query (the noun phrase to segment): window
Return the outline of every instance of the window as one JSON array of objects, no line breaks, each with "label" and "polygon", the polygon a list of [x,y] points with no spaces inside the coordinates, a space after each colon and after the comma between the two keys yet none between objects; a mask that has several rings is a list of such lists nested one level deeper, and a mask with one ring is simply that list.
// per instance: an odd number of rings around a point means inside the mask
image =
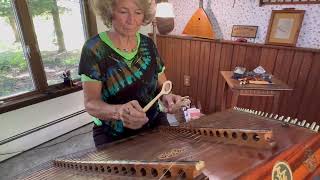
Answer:
[{"label": "window", "polygon": [[77,75],[77,68],[79,61],[82,46],[85,40],[83,28],[84,29],[81,17],[81,9],[79,0],[28,0],[28,8],[31,12],[36,35],[43,63],[47,81],[49,85],[55,84],[63,82],[62,73],[66,70],[70,70],[73,78],[79,78]]},{"label": "window", "polygon": [[[0,113],[4,112],[2,109],[6,106],[14,106],[19,103],[25,105],[33,104],[34,102],[27,103],[23,99],[28,99],[41,96],[42,101],[47,99],[42,96],[56,94],[62,94],[60,92],[71,88],[63,85],[63,71],[70,70],[73,79],[78,79],[77,70],[82,46],[87,38],[97,33],[97,29],[95,17],[89,7],[88,0],[0,0],[0,98]],[[15,109],[20,107],[14,107],[10,109]]]},{"label": "window", "polygon": [[0,9],[0,65],[0,98],[4,98],[31,91],[35,90],[30,73],[27,61],[24,56],[23,47],[18,30],[10,1],[1,2]]}]

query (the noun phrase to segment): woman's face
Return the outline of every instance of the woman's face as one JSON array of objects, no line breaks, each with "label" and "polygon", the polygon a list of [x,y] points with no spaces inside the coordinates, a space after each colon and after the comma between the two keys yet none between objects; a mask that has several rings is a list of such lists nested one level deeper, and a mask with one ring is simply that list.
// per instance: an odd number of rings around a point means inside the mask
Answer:
[{"label": "woman's face", "polygon": [[112,23],[115,30],[122,35],[129,36],[135,36],[136,32],[139,30],[141,25],[142,25],[144,18],[144,14],[143,10],[138,7],[136,3],[136,0],[117,0],[116,5],[113,10],[113,16]]}]

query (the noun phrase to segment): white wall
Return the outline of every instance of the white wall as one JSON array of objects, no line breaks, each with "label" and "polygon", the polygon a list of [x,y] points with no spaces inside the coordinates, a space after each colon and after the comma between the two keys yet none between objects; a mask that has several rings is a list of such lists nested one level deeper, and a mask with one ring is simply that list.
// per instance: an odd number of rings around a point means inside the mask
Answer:
[{"label": "white wall", "polygon": [[[320,48],[320,9],[320,4],[300,5],[266,5],[259,8],[259,0],[204,0],[204,8],[207,13],[211,11],[217,21],[218,27],[221,31],[223,39],[230,40],[230,37],[233,25],[252,25],[259,26],[256,41],[258,43],[264,43],[266,36],[272,10],[279,10],[285,8],[294,8],[306,11],[305,14],[303,23],[297,45],[299,47]],[[168,0],[173,4],[175,15],[175,28],[171,34],[177,35],[181,35],[188,21],[199,6],[199,0]]]},{"label": "white wall", "polygon": [[[1,114],[0,117],[1,126],[0,127],[0,140],[3,140],[37,127],[46,124],[63,117],[74,113],[80,111],[84,109],[83,100],[83,91],[78,92],[56,98],[29,106],[16,110]],[[68,132],[91,122],[91,117],[86,113],[85,113],[59,123],[36,132],[21,138],[0,146],[0,154],[5,153],[24,150],[34,147],[45,142]],[[10,155],[0,155],[0,161],[1,161],[16,154],[12,154]]]}]

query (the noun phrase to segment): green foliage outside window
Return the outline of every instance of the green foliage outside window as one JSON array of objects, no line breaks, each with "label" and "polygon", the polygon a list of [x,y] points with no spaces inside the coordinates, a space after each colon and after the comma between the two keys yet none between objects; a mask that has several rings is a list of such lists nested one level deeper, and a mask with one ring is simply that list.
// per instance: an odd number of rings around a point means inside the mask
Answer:
[{"label": "green foliage outside window", "polygon": [[[23,49],[22,49],[19,35],[11,4],[11,0],[0,0],[0,20],[5,21],[7,25],[4,26],[10,29],[14,38],[14,42],[0,41],[0,98],[23,92],[27,92],[34,88],[33,86],[29,71],[27,59],[25,59]],[[50,70],[55,74],[57,74],[66,70],[71,70],[72,76],[77,78],[77,66],[79,61],[80,49],[77,50],[67,51],[65,46],[64,37],[60,21],[60,15],[69,12],[70,9],[58,6],[57,0],[27,0],[30,13],[33,17],[44,17],[52,22],[54,27],[53,32],[53,36],[48,36],[48,40],[56,43],[57,49],[41,51],[41,56],[42,60],[45,65],[45,71]],[[50,76],[50,73],[47,73],[48,84],[60,83],[58,82],[50,82],[53,81],[58,81]]]}]

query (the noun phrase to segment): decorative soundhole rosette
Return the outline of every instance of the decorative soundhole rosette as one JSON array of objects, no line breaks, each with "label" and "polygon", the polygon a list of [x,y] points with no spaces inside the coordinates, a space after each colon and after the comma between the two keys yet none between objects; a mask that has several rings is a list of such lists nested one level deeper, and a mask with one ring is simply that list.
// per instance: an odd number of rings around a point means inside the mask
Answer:
[{"label": "decorative soundhole rosette", "polygon": [[290,166],[286,162],[281,161],[277,162],[273,167],[272,172],[272,180],[293,180],[293,176]]},{"label": "decorative soundhole rosette", "polygon": [[162,160],[165,159],[170,159],[178,156],[182,153],[186,151],[186,147],[181,147],[183,148],[176,148],[169,150],[171,151],[165,152],[163,153],[158,156],[158,159]]}]

